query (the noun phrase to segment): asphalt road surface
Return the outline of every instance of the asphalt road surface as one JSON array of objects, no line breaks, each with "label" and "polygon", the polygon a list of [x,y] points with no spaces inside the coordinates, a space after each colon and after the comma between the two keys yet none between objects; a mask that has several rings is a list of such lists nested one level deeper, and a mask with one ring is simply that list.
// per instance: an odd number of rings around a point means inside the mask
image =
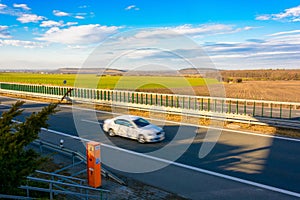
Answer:
[{"label": "asphalt road surface", "polygon": [[[65,141],[65,145],[78,151],[85,152],[84,144],[74,139],[57,135],[55,131],[91,140],[99,141],[104,144],[101,149],[102,163],[112,171],[122,174],[191,199],[296,199],[300,197],[300,162],[299,158],[300,152],[299,140],[288,139],[277,137],[270,137],[257,134],[253,134],[224,130],[220,132],[209,132],[204,128],[198,128],[184,124],[173,123],[159,120],[150,120],[155,124],[164,128],[167,138],[161,143],[140,144],[136,141],[118,137],[110,137],[101,130],[103,121],[116,115],[105,112],[96,112],[86,109],[79,109],[68,106],[60,106],[60,111],[49,119],[51,132],[42,131],[40,138],[58,144],[62,137]],[[24,111],[18,120],[23,121],[30,113],[39,111],[46,103],[27,102],[24,106]],[[15,100],[0,96],[0,112],[6,111]]]}]

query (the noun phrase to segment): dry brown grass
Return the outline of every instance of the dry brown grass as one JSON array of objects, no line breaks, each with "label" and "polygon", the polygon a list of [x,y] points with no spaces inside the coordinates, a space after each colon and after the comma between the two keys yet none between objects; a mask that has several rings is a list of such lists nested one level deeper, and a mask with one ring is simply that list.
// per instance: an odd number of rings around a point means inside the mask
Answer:
[{"label": "dry brown grass", "polygon": [[[233,84],[224,83],[224,89],[226,97],[230,98],[251,99],[262,100],[279,101],[296,102],[300,102],[300,91],[299,93],[300,85],[300,81],[249,81],[241,83],[231,83]],[[178,88],[172,89],[171,93],[169,89],[158,89],[144,90],[142,91],[149,92],[167,93],[186,94],[195,94],[201,96],[210,96],[209,90],[210,90],[212,94],[218,94],[218,90],[220,89],[220,86],[214,85],[210,85],[208,90],[207,86],[201,86],[190,88]]]},{"label": "dry brown grass", "polygon": [[300,102],[300,81],[249,81],[249,82],[230,84],[225,84],[226,97],[238,98],[253,99],[257,99],[277,101]]}]

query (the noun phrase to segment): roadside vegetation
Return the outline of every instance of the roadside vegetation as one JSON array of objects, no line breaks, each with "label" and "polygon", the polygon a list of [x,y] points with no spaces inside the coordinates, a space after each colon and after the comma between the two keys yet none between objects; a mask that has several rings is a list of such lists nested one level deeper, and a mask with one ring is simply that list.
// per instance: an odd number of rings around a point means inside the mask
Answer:
[{"label": "roadside vegetation", "polygon": [[27,177],[37,169],[43,162],[47,161],[47,158],[42,157],[35,151],[26,147],[37,138],[42,127],[48,128],[47,122],[49,115],[56,113],[57,104],[49,104],[49,106],[45,107],[38,113],[33,113],[22,123],[18,123],[14,121],[15,118],[21,115],[23,111],[20,107],[25,103],[22,101],[18,101],[7,111],[2,113],[0,120],[0,184],[0,194],[11,194],[13,195],[20,194],[18,187],[25,183]]}]

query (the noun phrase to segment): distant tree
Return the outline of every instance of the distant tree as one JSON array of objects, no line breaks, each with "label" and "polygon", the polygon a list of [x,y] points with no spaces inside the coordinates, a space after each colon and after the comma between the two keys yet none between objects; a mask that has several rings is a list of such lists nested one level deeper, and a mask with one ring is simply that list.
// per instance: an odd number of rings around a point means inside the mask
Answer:
[{"label": "distant tree", "polygon": [[15,194],[19,187],[26,179],[26,177],[36,170],[43,161],[43,157],[33,150],[25,147],[29,145],[33,141],[38,138],[38,134],[42,127],[48,128],[47,122],[49,115],[56,113],[57,104],[50,104],[37,113],[33,113],[22,123],[16,123],[13,119],[22,113],[21,106],[25,103],[22,101],[17,101],[7,112],[3,112],[0,121],[0,194]]}]

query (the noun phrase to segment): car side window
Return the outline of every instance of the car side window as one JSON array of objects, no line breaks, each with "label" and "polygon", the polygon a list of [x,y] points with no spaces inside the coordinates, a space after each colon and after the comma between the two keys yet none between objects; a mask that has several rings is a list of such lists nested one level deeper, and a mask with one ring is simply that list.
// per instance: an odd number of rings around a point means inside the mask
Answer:
[{"label": "car side window", "polygon": [[114,124],[122,125],[128,127],[132,127],[133,126],[129,121],[121,119],[118,119],[114,121],[116,123]]},{"label": "car side window", "polygon": [[122,125],[122,122],[123,120],[118,119],[114,121],[115,124]]},{"label": "car side window", "polygon": [[128,121],[124,120],[124,126],[130,127],[134,126]]}]

